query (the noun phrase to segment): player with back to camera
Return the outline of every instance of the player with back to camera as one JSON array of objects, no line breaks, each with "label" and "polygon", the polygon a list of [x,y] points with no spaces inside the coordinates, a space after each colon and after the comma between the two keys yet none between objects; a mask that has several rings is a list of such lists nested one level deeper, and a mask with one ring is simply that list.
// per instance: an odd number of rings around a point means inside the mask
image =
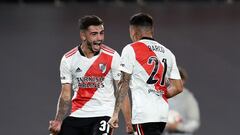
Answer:
[{"label": "player with back to camera", "polygon": [[[181,92],[183,88],[181,79],[176,62],[174,54],[168,49],[164,46],[157,42],[153,37],[153,20],[151,16],[143,13],[139,13],[132,16],[130,20],[130,24],[129,28],[130,36],[133,42],[124,47],[121,56],[120,69],[122,73],[122,76],[118,86],[119,86],[119,90],[117,93],[115,107],[113,115],[109,121],[109,124],[114,128],[118,128],[118,117],[122,102],[124,100],[129,88],[131,89],[132,97],[132,121],[133,127],[137,135],[161,135],[165,127],[168,118],[168,114],[169,108],[167,100]],[[169,81],[170,86],[168,87],[167,81]]]}]

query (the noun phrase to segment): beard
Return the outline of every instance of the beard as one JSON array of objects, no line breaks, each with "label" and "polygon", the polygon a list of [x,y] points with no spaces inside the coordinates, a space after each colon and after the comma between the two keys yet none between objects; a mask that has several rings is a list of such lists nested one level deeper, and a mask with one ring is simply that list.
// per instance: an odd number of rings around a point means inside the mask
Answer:
[{"label": "beard", "polygon": [[103,40],[98,40],[100,41],[94,41],[92,42],[88,41],[86,42],[89,50],[95,53],[100,51],[101,45],[103,42]]}]

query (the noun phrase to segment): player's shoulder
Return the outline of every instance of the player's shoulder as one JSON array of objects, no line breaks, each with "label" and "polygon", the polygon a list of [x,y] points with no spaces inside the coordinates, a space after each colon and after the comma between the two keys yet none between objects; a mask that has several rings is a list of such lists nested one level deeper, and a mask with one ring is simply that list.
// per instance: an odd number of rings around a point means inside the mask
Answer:
[{"label": "player's shoulder", "polygon": [[116,52],[115,50],[108,46],[104,44],[101,45],[101,50],[106,53],[112,55]]},{"label": "player's shoulder", "polygon": [[75,47],[66,53],[65,52],[64,56],[66,59],[73,57],[71,56],[75,56],[73,55],[76,54],[78,51],[78,46]]},{"label": "player's shoulder", "polygon": [[171,51],[173,50],[171,50],[165,46],[161,44],[162,46],[163,48],[164,46],[165,52],[169,55],[174,56],[174,53]]},{"label": "player's shoulder", "polygon": [[123,49],[130,49],[134,47],[132,46],[138,43],[139,42],[132,42],[134,43],[129,43],[124,46]]},{"label": "player's shoulder", "polygon": [[143,45],[147,45],[145,43],[140,41],[135,41],[137,42],[134,42],[125,46],[128,47],[126,48],[131,47]]},{"label": "player's shoulder", "polygon": [[129,53],[133,52],[134,54],[133,48],[135,48],[131,45],[134,43],[128,43],[130,44],[125,45],[122,50],[122,54],[124,52],[125,53]]},{"label": "player's shoulder", "polygon": [[156,42],[154,39],[153,44],[159,46],[164,53],[172,55],[173,54],[171,50],[161,43],[157,41]]}]

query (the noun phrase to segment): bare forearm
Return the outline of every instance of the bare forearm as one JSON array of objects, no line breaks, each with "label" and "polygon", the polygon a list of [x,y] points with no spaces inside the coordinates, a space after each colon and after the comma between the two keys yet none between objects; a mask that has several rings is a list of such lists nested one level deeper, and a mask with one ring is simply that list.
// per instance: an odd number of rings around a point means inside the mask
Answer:
[{"label": "bare forearm", "polygon": [[[121,106],[121,110],[124,116],[126,123],[131,122],[131,108],[130,101],[128,93],[127,93],[123,101]],[[115,80],[116,91],[119,91],[118,87],[119,85],[119,81]]]},{"label": "bare forearm", "polygon": [[173,97],[178,94],[182,92],[183,91],[183,87],[182,82],[181,80],[170,80],[171,84],[167,91],[166,97],[169,98]]},{"label": "bare forearm", "polygon": [[127,94],[128,89],[127,85],[123,83],[123,84],[118,92],[117,91],[116,98],[115,108],[114,112],[119,112],[119,111],[121,107],[121,105],[124,99]]},{"label": "bare forearm", "polygon": [[65,99],[62,97],[60,97],[58,103],[57,111],[55,119],[61,121],[62,121],[67,113],[71,103],[70,99]]},{"label": "bare forearm", "polygon": [[116,94],[116,99],[115,108],[114,112],[117,113],[120,111],[121,107],[121,105],[126,96],[128,92],[129,87],[130,75],[125,73],[123,73],[122,76],[122,78],[119,83],[118,86],[119,89]]},{"label": "bare forearm", "polygon": [[166,97],[169,98],[173,97],[181,92],[181,91],[176,90],[176,88],[175,87],[170,87],[167,91],[167,93]]},{"label": "bare forearm", "polygon": [[126,124],[129,123],[131,124],[131,107],[129,97],[129,95],[127,94],[122,104],[121,109],[123,113],[125,120]]},{"label": "bare forearm", "polygon": [[71,104],[71,84],[63,84],[62,86],[62,90],[59,98],[57,108],[57,112],[55,117],[55,121],[56,120],[62,121],[67,113],[69,108]]}]

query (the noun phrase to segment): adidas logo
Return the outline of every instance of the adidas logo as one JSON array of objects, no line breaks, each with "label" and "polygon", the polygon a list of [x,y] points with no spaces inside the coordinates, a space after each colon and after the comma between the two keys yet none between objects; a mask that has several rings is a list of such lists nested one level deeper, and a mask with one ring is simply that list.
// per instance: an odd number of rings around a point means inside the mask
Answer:
[{"label": "adidas logo", "polygon": [[82,70],[78,67],[75,72],[81,72]]}]

